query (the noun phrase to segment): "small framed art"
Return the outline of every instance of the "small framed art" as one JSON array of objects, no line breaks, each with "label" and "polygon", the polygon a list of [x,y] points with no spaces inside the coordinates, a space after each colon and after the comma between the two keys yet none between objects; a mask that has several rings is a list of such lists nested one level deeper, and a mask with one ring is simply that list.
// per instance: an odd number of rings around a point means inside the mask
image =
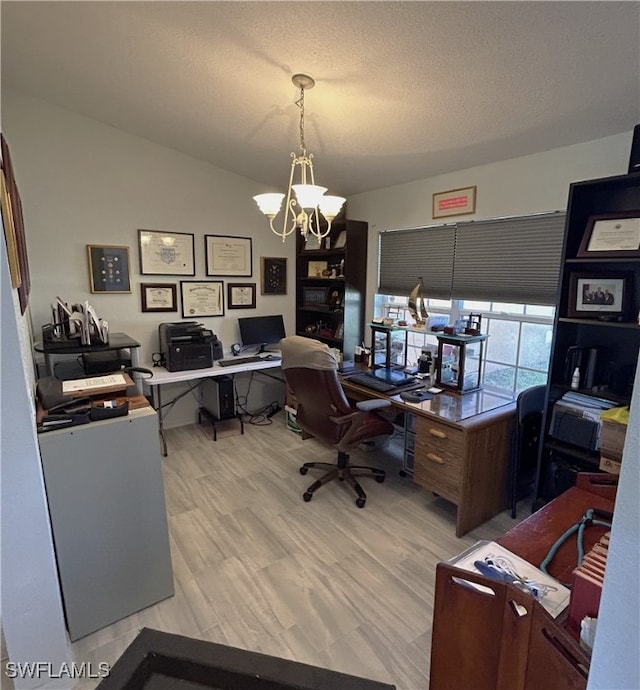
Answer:
[{"label": "small framed art", "polygon": [[283,295],[287,293],[287,258],[283,257],[261,257],[261,294],[266,295]]},{"label": "small framed art", "polygon": [[432,195],[432,218],[437,218],[462,215],[471,214],[475,213],[477,186],[470,186],[470,187],[451,190]]},{"label": "small framed art", "polygon": [[633,276],[630,272],[589,272],[579,273],[570,274],[569,295],[569,300],[567,308],[567,316],[574,318],[587,318],[592,319],[625,321],[629,318],[630,300]]},{"label": "small framed art", "polygon": [[229,309],[247,309],[256,307],[256,283],[227,283],[227,305]]},{"label": "small framed art", "polygon": [[219,276],[250,277],[252,273],[252,240],[248,237],[241,237],[210,235],[205,235],[206,271],[207,276]]},{"label": "small framed art", "polygon": [[140,273],[144,275],[180,275],[195,276],[194,234],[188,233],[171,232],[139,229]]},{"label": "small framed art", "polygon": [[142,312],[177,312],[177,288],[176,284],[166,283],[143,283],[140,285],[141,291]]},{"label": "small framed art", "polygon": [[129,248],[124,246],[87,245],[89,266],[90,288],[92,293],[130,293]]},{"label": "small framed art", "polygon": [[589,218],[578,253],[579,258],[640,258],[640,210],[610,214],[593,216]]},{"label": "small framed art", "polygon": [[182,313],[183,318],[202,317],[215,317],[224,315],[224,306],[223,281],[180,281],[181,291]]}]

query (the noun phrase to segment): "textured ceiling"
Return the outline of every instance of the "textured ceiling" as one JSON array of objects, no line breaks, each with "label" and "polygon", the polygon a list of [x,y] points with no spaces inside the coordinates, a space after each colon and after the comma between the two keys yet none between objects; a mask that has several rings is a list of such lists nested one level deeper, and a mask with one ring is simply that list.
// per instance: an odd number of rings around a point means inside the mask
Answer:
[{"label": "textured ceiling", "polygon": [[305,94],[306,143],[315,158],[316,179],[333,193],[351,194],[628,131],[640,120],[640,3],[636,2],[100,2],[18,2],[2,0],[2,83],[281,190],[288,178],[289,154],[298,148],[297,92],[290,79],[294,72],[307,72],[316,79],[316,87]]}]

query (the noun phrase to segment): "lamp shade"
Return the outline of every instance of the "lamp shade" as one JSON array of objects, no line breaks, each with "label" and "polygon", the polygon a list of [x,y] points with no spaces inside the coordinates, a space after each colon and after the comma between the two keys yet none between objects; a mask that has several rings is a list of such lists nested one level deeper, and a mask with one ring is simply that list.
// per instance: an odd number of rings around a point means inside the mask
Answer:
[{"label": "lamp shade", "polygon": [[261,212],[268,217],[274,218],[279,212],[285,195],[281,193],[265,193],[252,197],[257,204]]},{"label": "lamp shade", "polygon": [[298,203],[303,209],[311,209],[316,208],[319,204],[323,194],[327,191],[327,188],[322,186],[305,184],[292,185],[292,188],[295,192]]},{"label": "lamp shade", "polygon": [[346,200],[345,198],[339,196],[327,195],[323,195],[320,200],[319,207],[321,212],[325,218],[329,221],[333,220],[337,216]]}]

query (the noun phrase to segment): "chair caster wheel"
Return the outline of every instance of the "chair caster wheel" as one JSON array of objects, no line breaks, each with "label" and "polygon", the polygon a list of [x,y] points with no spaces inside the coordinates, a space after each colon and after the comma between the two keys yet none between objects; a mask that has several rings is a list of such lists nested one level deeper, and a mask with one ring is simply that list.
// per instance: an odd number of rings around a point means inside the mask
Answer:
[{"label": "chair caster wheel", "polygon": [[303,466],[301,467],[300,467],[299,471],[301,475],[306,475],[308,471],[308,468]]},{"label": "chair caster wheel", "polygon": [[378,483],[380,483],[384,482],[385,478],[385,475],[376,475],[376,477],[375,478]]},{"label": "chair caster wheel", "polygon": [[303,495],[303,498],[305,502],[309,502],[312,498],[312,496],[313,494],[309,492],[305,492]]},{"label": "chair caster wheel", "polygon": [[362,498],[358,498],[357,500],[356,498],[356,504],[358,508],[363,508],[365,507],[366,499]]}]

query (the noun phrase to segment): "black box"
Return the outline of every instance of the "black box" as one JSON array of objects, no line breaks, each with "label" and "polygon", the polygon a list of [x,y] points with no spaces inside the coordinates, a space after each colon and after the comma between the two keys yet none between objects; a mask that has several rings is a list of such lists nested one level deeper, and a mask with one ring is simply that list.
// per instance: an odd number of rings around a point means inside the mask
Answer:
[{"label": "black box", "polygon": [[202,382],[200,387],[201,391],[202,405],[212,416],[214,419],[219,420],[232,418],[236,415],[235,398],[233,379],[229,376],[224,375],[213,378],[206,379]]}]

